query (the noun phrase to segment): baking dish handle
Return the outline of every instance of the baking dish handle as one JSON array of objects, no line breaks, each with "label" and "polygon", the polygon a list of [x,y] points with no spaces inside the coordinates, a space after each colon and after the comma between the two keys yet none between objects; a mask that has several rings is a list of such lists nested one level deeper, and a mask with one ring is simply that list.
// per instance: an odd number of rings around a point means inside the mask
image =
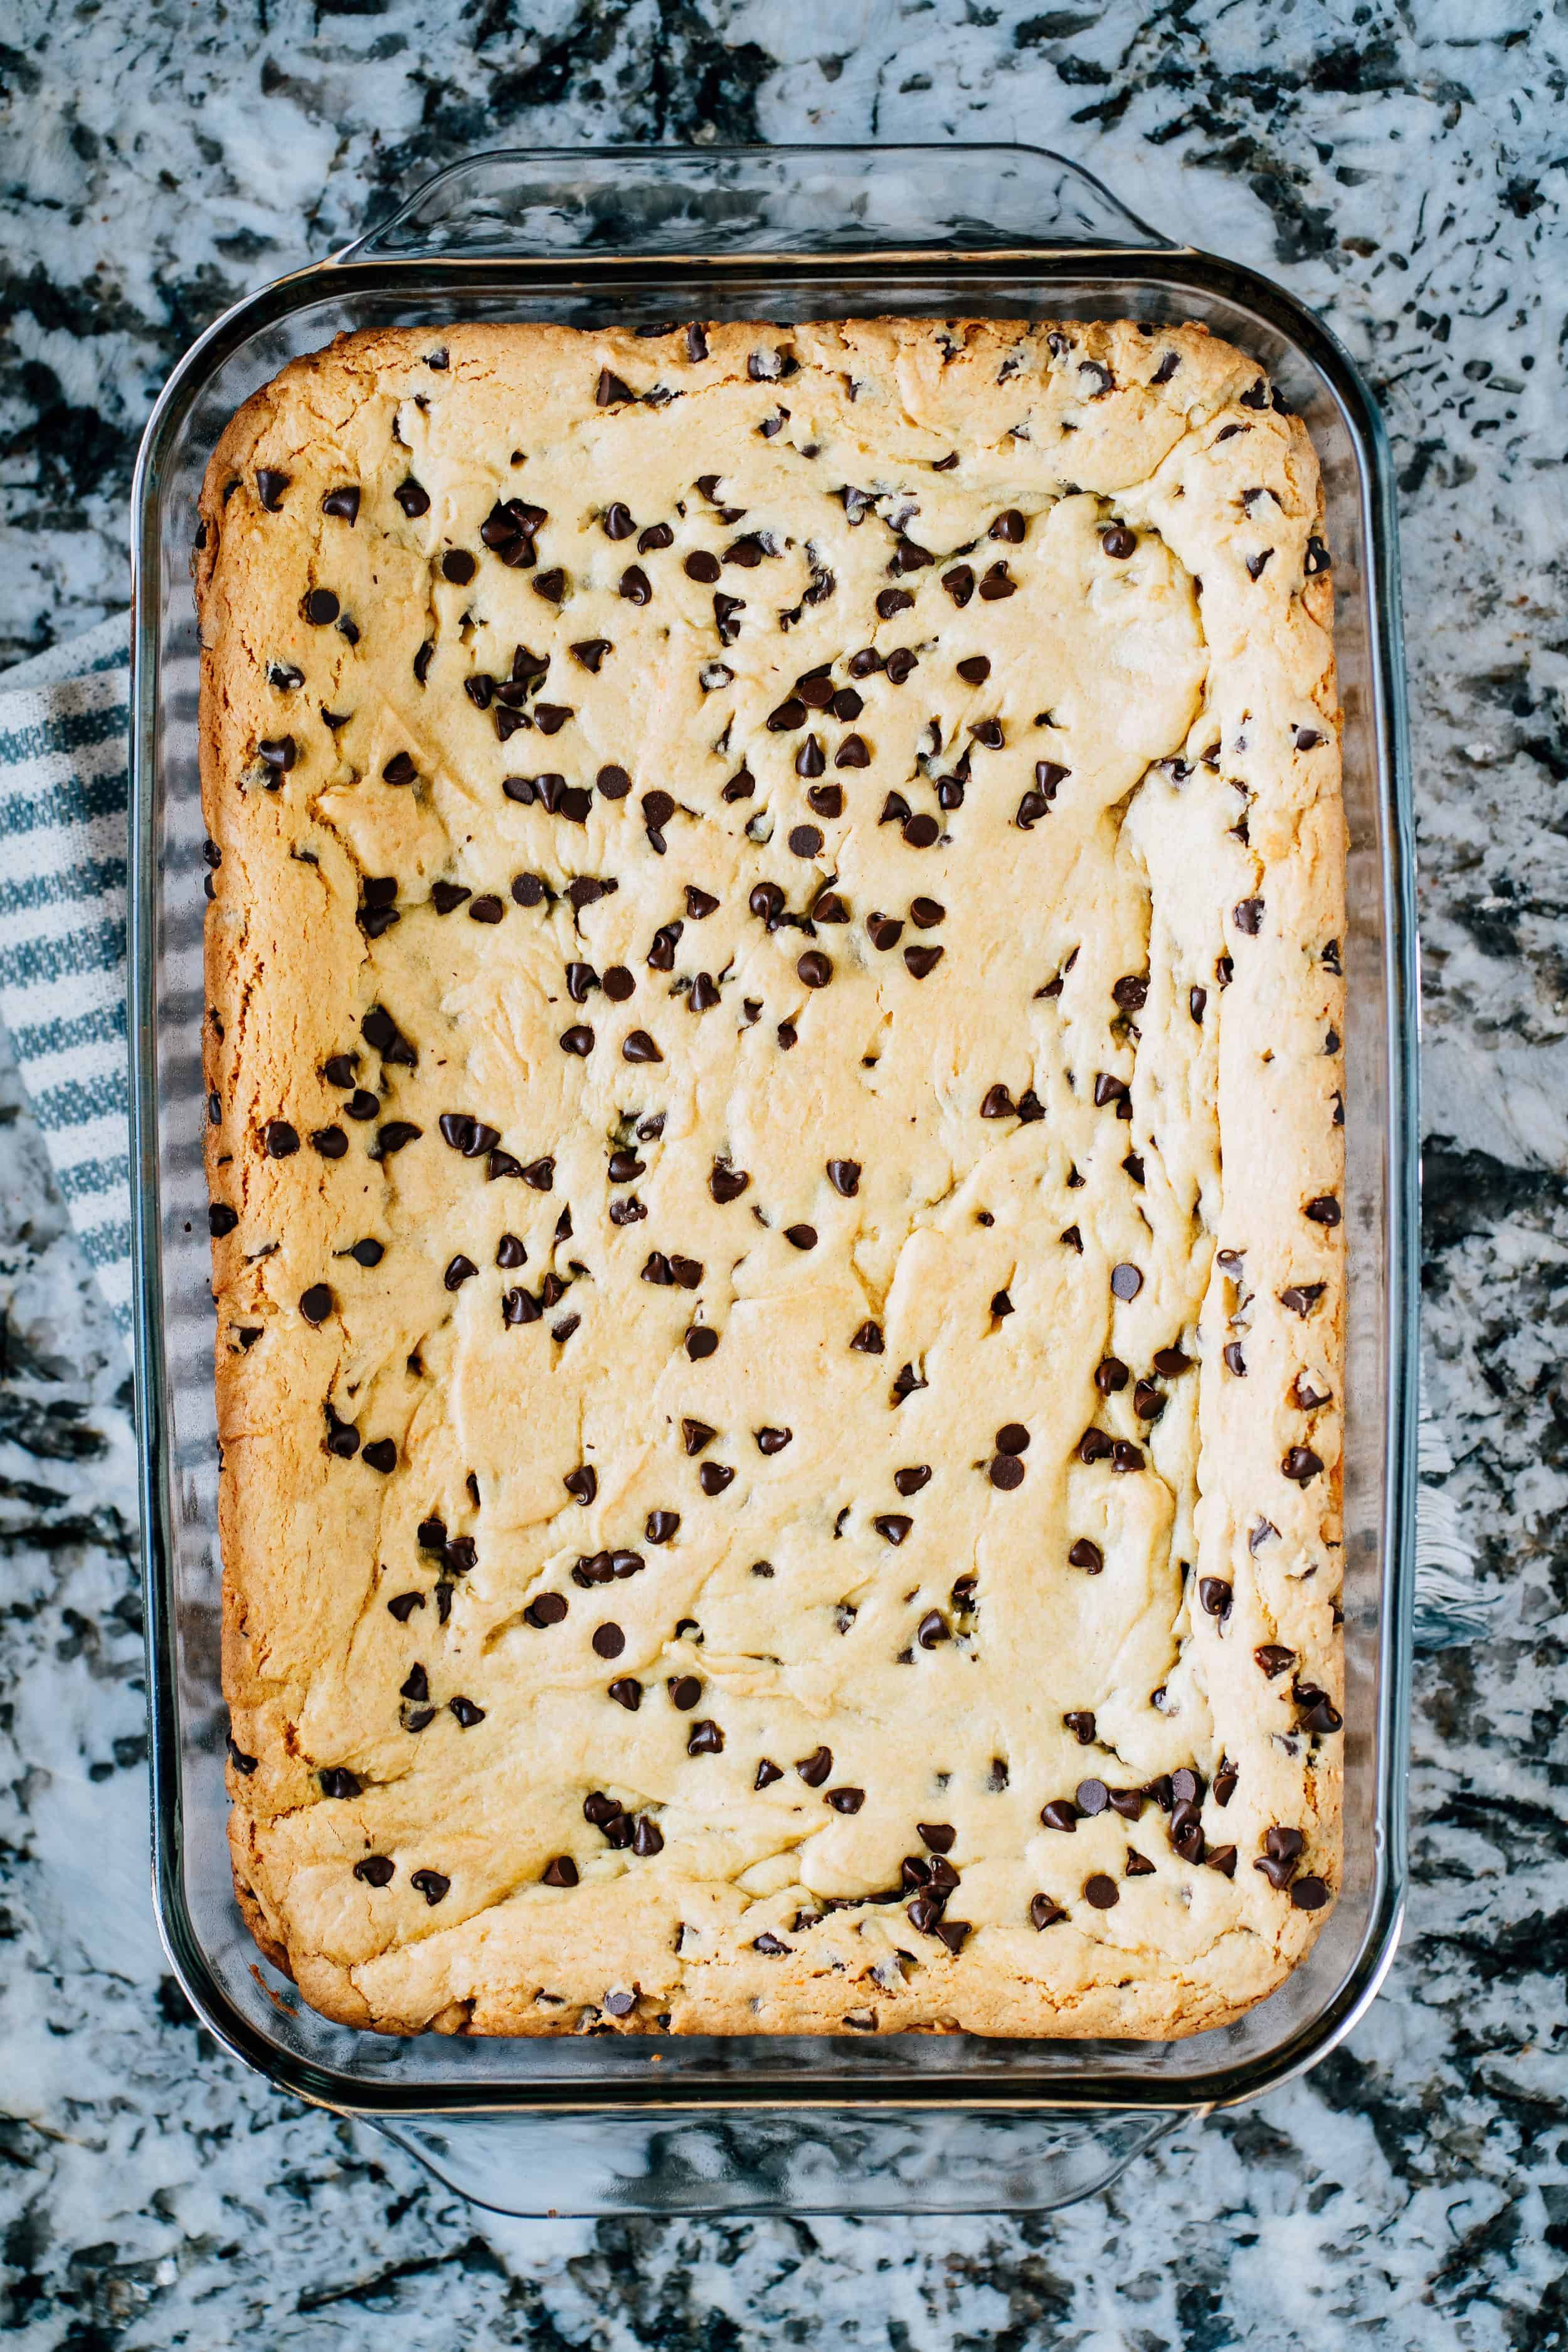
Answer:
[{"label": "baking dish handle", "polygon": [[341,264],[419,259],[590,258],[886,252],[1032,254],[1180,249],[1139,218],[1081,166],[1050,151],[1001,144],[497,151],[456,163],[423,184],[395,212],[333,258]]}]

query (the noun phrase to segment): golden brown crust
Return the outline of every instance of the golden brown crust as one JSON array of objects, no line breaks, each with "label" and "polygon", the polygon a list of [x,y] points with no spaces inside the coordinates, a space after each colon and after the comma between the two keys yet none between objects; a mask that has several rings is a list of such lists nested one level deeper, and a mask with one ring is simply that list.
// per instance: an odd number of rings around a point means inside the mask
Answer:
[{"label": "golden brown crust", "polygon": [[[236,1887],[257,1942],[324,2014],[381,2031],[962,2032],[1173,2037],[1239,2017],[1308,1949],[1339,1876],[1342,828],[1331,616],[1315,454],[1247,357],[1195,330],[877,320],[664,337],[484,325],[361,335],[290,366],[233,419],[207,470],[198,554],[204,799],[217,864],[207,938],[221,1499]],[[1027,1429],[1021,1483],[993,1482],[998,1430]],[[749,910],[756,883],[776,883],[795,928]],[[920,1832],[946,1822],[956,1887]],[[942,831],[921,848],[888,795]],[[656,1509],[681,1514],[672,1543],[643,1534]],[[914,660],[852,674],[859,646]],[[616,885],[574,909],[574,876]],[[1083,1459],[1089,1430],[1132,1456]],[[825,1783],[794,1766],[831,1748]]]}]

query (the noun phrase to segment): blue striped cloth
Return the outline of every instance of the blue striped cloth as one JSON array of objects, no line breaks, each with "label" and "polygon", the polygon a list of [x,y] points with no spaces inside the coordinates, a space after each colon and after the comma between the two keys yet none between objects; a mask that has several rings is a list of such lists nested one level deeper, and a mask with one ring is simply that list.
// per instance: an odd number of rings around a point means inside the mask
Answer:
[{"label": "blue striped cloth", "polygon": [[[129,1341],[132,1314],[126,971],[129,692],[129,618],[121,616],[0,677],[0,829],[7,846],[0,871],[0,1006],[70,1218],[117,1322]],[[1460,1530],[1453,1496],[1440,1481],[1454,1467],[1439,1431],[1423,1412],[1417,1521],[1416,1640],[1427,1648],[1484,1637],[1497,1597],[1476,1591],[1473,1552]]]},{"label": "blue striped cloth", "polygon": [[0,676],[0,1007],[68,1213],[117,1322],[128,1339],[132,1324],[126,987],[129,625],[123,614],[87,635]]}]

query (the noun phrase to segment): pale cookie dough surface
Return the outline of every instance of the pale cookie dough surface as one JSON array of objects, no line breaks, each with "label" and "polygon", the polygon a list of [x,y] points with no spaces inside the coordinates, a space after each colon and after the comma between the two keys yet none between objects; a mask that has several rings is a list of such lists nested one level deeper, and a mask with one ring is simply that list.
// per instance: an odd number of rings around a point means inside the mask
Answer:
[{"label": "pale cookie dough surface", "polygon": [[1328,559],[1314,452],[1247,358],[1193,329],[888,321],[631,334],[489,326],[363,335],[291,366],[236,417],[209,467],[197,557],[210,861],[208,1073],[235,1872],[256,1937],[325,2013],[379,2030],[1182,2033],[1226,2021],[1270,1990],[1309,1946],[1339,1880],[1342,830]]}]

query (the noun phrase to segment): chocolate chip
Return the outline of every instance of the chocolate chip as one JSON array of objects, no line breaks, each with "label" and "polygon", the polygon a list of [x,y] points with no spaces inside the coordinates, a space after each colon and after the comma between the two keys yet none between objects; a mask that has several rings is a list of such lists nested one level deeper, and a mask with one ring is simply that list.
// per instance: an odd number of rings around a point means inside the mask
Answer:
[{"label": "chocolate chip", "polygon": [[1324,1465],[1321,1457],[1310,1448],[1293,1444],[1288,1451],[1281,1464],[1283,1475],[1289,1479],[1304,1486],[1323,1471]]},{"label": "chocolate chip", "polygon": [[710,1463],[703,1465],[699,1474],[699,1484],[704,1495],[713,1498],[724,1491],[733,1480],[735,1474],[733,1469],[726,1465]]},{"label": "chocolate chip", "polygon": [[362,1792],[362,1782],[359,1776],[345,1768],[323,1768],[317,1776],[324,1797],[339,1801],[349,1801],[358,1797]]},{"label": "chocolate chip", "polygon": [[566,1889],[575,1887],[579,1883],[579,1873],[574,1861],[570,1855],[560,1855],[552,1859],[542,1871],[541,1883],[550,1887]]},{"label": "chocolate chip", "polygon": [[816,1230],[808,1223],[799,1223],[784,1228],[784,1236],[798,1251],[806,1252],[816,1247],[818,1238]]},{"label": "chocolate chip", "polygon": [[826,1792],[823,1801],[842,1814],[853,1814],[860,1810],[865,1801],[865,1791],[861,1789],[850,1786],[842,1786]]},{"label": "chocolate chip", "polygon": [[657,1045],[645,1030],[637,1029],[628,1034],[623,1044],[623,1056],[629,1064],[652,1064],[663,1062],[663,1055]]},{"label": "chocolate chip", "polygon": [[531,583],[534,592],[544,600],[559,605],[564,599],[567,583],[563,569],[557,567],[535,575]]},{"label": "chocolate chip", "polygon": [[904,950],[904,961],[911,975],[918,980],[922,980],[931,972],[943,957],[944,950],[942,945],[925,946],[911,945]]},{"label": "chocolate chip", "polygon": [[276,1159],[289,1157],[300,1149],[300,1139],[297,1131],[289,1122],[280,1119],[273,1119],[267,1122],[263,1129],[263,1143],[268,1155]]},{"label": "chocolate chip", "polygon": [[980,1117],[992,1119],[1016,1116],[1016,1107],[1006,1087],[998,1081],[988,1089],[980,1105]]},{"label": "chocolate chip", "polygon": [[880,1326],[868,1319],[861,1325],[851,1339],[850,1347],[857,1351],[876,1355],[884,1353],[884,1338]]},{"label": "chocolate chip", "polygon": [[1198,1581],[1198,1598],[1205,1612],[1215,1618],[1223,1624],[1229,1617],[1233,1604],[1233,1589],[1229,1581],[1211,1576],[1204,1576]]},{"label": "chocolate chip", "polygon": [[765,1456],[772,1457],[785,1449],[793,1440],[793,1433],[789,1428],[776,1427],[764,1427],[753,1433],[759,1451]]},{"label": "chocolate chip", "polygon": [[833,966],[831,959],[820,950],[811,950],[801,956],[796,964],[797,974],[804,984],[814,990],[827,986],[833,976]]},{"label": "chocolate chip", "polygon": [[1023,1462],[1015,1454],[999,1453],[991,1460],[988,1474],[992,1486],[1003,1491],[1015,1491],[1023,1484],[1026,1473]]},{"label": "chocolate chip", "polygon": [[876,1516],[872,1522],[874,1528],[884,1539],[896,1548],[901,1546],[911,1530],[913,1522],[908,1515],[895,1513]]},{"label": "chocolate chip", "polygon": [[1125,1302],[1135,1298],[1143,1286],[1143,1277],[1138,1267],[1128,1262],[1121,1262],[1113,1268],[1110,1278],[1110,1287],[1114,1297]]},{"label": "chocolate chip", "polygon": [[1257,936],[1260,931],[1265,902],[1261,898],[1249,898],[1239,902],[1232,908],[1233,918],[1238,930],[1248,936]]},{"label": "chocolate chip", "polygon": [[1071,1833],[1075,1832],[1078,1817],[1077,1807],[1068,1800],[1057,1800],[1047,1802],[1042,1810],[1040,1819],[1044,1826],[1054,1831]]},{"label": "chocolate chip", "polygon": [[1091,1574],[1100,1574],[1104,1564],[1102,1552],[1100,1547],[1088,1538],[1079,1538],[1068,1549],[1068,1559],[1070,1564]]},{"label": "chocolate chip", "polygon": [[608,1660],[620,1656],[626,1645],[626,1636],[621,1627],[611,1621],[595,1627],[591,1638],[594,1650],[602,1658]]},{"label": "chocolate chip", "polygon": [[320,1327],[333,1311],[334,1300],[331,1288],[324,1283],[310,1286],[300,1297],[299,1303],[300,1312],[306,1320],[314,1326]]},{"label": "chocolate chip", "polygon": [[1110,1458],[1112,1452],[1112,1442],[1105,1433],[1095,1427],[1085,1431],[1079,1442],[1076,1450],[1079,1460],[1086,1465],[1092,1465],[1100,1461]]},{"label": "chocolate chip", "polygon": [[902,920],[879,912],[874,912],[867,918],[867,929],[874,947],[882,951],[889,950],[896,944],[904,928]]},{"label": "chocolate chip", "polygon": [[1323,1195],[1310,1201],[1305,1206],[1303,1213],[1308,1219],[1327,1229],[1337,1228],[1342,1221],[1342,1211],[1337,1199],[1331,1195]]},{"label": "chocolate chip", "polygon": [[596,1472],[593,1466],[585,1464],[564,1475],[563,1482],[568,1492],[577,1502],[585,1507],[595,1500],[597,1490]]},{"label": "chocolate chip", "polygon": [[1329,1899],[1329,1890],[1324,1881],[1316,1875],[1307,1874],[1295,1879],[1290,1888],[1290,1900],[1293,1907],[1310,1912],[1323,1908]]},{"label": "chocolate chip", "polygon": [[258,468],[256,476],[257,492],[263,508],[269,512],[278,512],[284,493],[290,485],[291,477],[274,468]]},{"label": "chocolate chip", "polygon": [[803,858],[813,858],[823,849],[824,835],[818,827],[807,824],[793,827],[788,835],[788,845],[793,854]]},{"label": "chocolate chip", "polygon": [[939,837],[940,826],[936,818],[924,812],[910,817],[901,828],[902,838],[909,845],[918,848],[924,848],[933,845]]},{"label": "chocolate chip", "polygon": [[721,1753],[725,1744],[723,1732],[719,1725],[711,1719],[699,1720],[693,1727],[687,1741],[687,1753],[691,1756]]},{"label": "chocolate chip", "polygon": [[795,1768],[802,1780],[808,1787],[818,1788],[825,1784],[831,1775],[833,1765],[832,1750],[825,1746],[820,1746],[804,1759],[797,1759]]},{"label": "chocolate chip", "polygon": [[991,566],[980,582],[979,593],[983,601],[997,601],[1011,597],[1016,593],[1016,583],[1012,580],[1005,562],[998,562]]}]

